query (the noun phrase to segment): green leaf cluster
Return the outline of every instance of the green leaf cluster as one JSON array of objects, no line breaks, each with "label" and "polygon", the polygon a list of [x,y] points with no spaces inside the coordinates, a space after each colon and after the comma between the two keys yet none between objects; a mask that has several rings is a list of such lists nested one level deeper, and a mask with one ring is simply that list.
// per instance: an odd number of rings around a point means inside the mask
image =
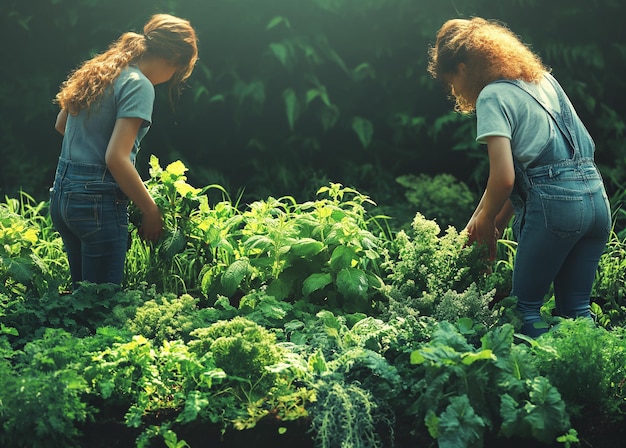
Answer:
[{"label": "green leaf cluster", "polygon": [[624,386],[626,382],[626,335],[622,328],[609,331],[596,325],[589,319],[563,320],[553,330],[532,343],[533,361],[539,370],[557,387],[570,410],[577,415],[589,413],[598,413],[618,420],[626,414],[626,390]]},{"label": "green leaf cluster", "polygon": [[[421,213],[417,213],[413,221],[411,231],[401,231],[396,234],[394,243],[397,255],[386,266],[389,270],[390,295],[410,302],[413,307],[423,314],[434,315],[444,297],[448,297],[439,312],[441,316],[452,317],[446,310],[448,301],[455,301],[448,291],[455,291],[464,295],[467,299],[466,303],[475,310],[476,317],[484,317],[485,296],[476,289],[468,290],[473,282],[484,285],[487,269],[487,264],[482,247],[476,245],[466,246],[467,236],[464,232],[459,233],[454,227],[448,227],[444,234],[437,223],[424,217]],[[476,304],[469,305],[470,301]]]},{"label": "green leaf cluster", "polygon": [[83,398],[90,390],[89,385],[81,373],[80,341],[65,331],[49,329],[40,338],[25,345],[23,351],[10,352],[11,359],[5,357],[10,353],[0,349],[0,440],[0,444],[7,446],[43,448],[44,447],[77,447],[80,434],[78,426],[94,416],[95,411]]},{"label": "green leaf cluster", "polygon": [[[466,236],[451,227],[443,234],[437,223],[417,214],[412,229],[389,236],[367,209],[373,202],[356,190],[332,183],[321,188],[315,200],[299,204],[293,197],[255,201],[241,211],[224,196],[214,203],[207,189],[186,188],[185,166],[176,162],[161,170],[155,158],[150,188],[155,188],[169,228],[176,228],[186,244],[150,245],[134,239],[129,254],[129,284],[122,286],[84,284],[70,294],[59,294],[58,282],[49,282],[44,292],[15,288],[0,292],[0,443],[9,446],[81,446],[81,430],[112,418],[138,435],[135,446],[148,447],[158,438],[169,446],[188,446],[187,429],[201,425],[217,425],[222,431],[250,429],[265,421],[286,432],[286,421],[297,420],[309,425],[317,446],[393,446],[399,422],[412,424],[411,441],[459,447],[477,447],[508,438],[526,438],[529,442],[576,444],[578,423],[591,414],[620,424],[624,417],[624,331],[593,326],[589,320],[553,320],[558,325],[536,341],[515,335],[514,298],[497,302],[480,247],[466,247]],[[38,238],[26,249],[52,257],[57,236],[37,211],[10,201],[6,229],[16,223],[39,229]],[[514,245],[503,239],[502,265],[508,269]],[[618,241],[603,262],[620,264],[620,247]],[[56,276],[68,276],[59,263],[50,265]],[[606,271],[617,277],[617,270],[609,266]],[[149,286],[145,279],[160,279]]]},{"label": "green leaf cluster", "polygon": [[453,176],[449,174],[440,174],[433,176],[425,174],[407,174],[397,178],[396,181],[406,189],[405,196],[409,203],[414,206],[415,212],[419,212],[427,219],[436,221],[441,228],[446,228],[450,226],[460,229],[464,228],[468,218],[472,214],[476,201],[475,195],[470,190],[465,183],[459,181]]},{"label": "green leaf cluster", "polygon": [[132,281],[151,281],[159,278],[164,290],[188,292],[199,291],[214,302],[219,294],[233,299],[264,286],[268,295],[291,302],[301,299],[351,311],[365,311],[371,308],[373,297],[383,298],[379,292],[382,285],[382,264],[386,257],[386,238],[375,217],[368,216],[365,206],[374,204],[369,197],[335,182],[318,190],[318,200],[298,203],[291,197],[252,202],[242,212],[226,198],[210,206],[206,191],[214,186],[199,189],[189,186],[184,175],[186,168],[180,161],[169,164],[166,169],[161,169],[157,158],[152,158],[151,179],[146,182],[163,213],[168,234],[155,248],[135,238],[128,255],[127,269],[146,276],[133,277]]},{"label": "green leaf cluster", "polygon": [[530,358],[529,353],[524,347],[513,344],[513,327],[507,324],[486,333],[481,339],[481,346],[477,349],[469,343],[453,325],[444,321],[434,333],[431,341],[411,353],[411,363],[417,366],[415,374],[420,378],[411,386],[411,393],[416,395],[415,401],[408,411],[418,419],[423,419],[431,436],[437,439],[440,446],[453,447],[483,447],[487,434],[498,434],[508,437],[514,436],[531,437],[543,442],[549,442],[570,429],[569,415],[559,393],[558,389],[529,364]]},{"label": "green leaf cluster", "polygon": [[46,203],[41,202],[37,203],[34,199],[25,193],[21,193],[19,199],[7,198],[0,205],[0,292],[15,294],[26,294],[31,291],[42,294],[50,288],[57,286],[54,282],[56,278],[54,274],[59,270],[63,270],[67,265],[60,256],[63,252],[59,237],[51,238],[51,224],[45,210]]}]

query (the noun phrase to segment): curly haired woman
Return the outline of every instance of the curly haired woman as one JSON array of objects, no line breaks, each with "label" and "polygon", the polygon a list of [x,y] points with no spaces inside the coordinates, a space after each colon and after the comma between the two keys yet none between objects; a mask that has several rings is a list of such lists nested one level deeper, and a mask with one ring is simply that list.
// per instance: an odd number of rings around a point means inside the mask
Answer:
[{"label": "curly haired woman", "polygon": [[69,75],[56,96],[56,101],[61,107],[55,127],[64,137],[50,200],[50,214],[55,227],[62,237],[68,258],[73,286],[82,281],[121,284],[128,242],[128,201],[132,200],[142,213],[142,223],[140,233],[145,240],[154,241],[160,237],[162,230],[162,215],[134,166],[141,139],[145,136],[151,124],[156,85],[169,82],[170,98],[191,74],[198,56],[196,33],[188,21],[168,14],[156,14],[144,25],[143,34],[126,32],[104,52],[85,62]]},{"label": "curly haired woman", "polygon": [[438,31],[435,44],[431,49],[428,69],[432,77],[443,82],[456,102],[455,109],[463,113],[477,113],[477,141],[487,145],[489,160],[489,176],[484,193],[466,228],[470,243],[477,242],[488,247],[491,259],[495,257],[496,241],[514,214],[513,232],[518,243],[513,274],[512,295],[518,299],[517,306],[523,317],[522,332],[534,338],[548,331],[541,318],[540,309],[549,290],[553,284],[557,313],[564,317],[590,317],[590,293],[600,257],[604,250],[611,226],[610,208],[601,176],[594,162],[594,142],[561,87],[537,55],[502,23],[476,18],[448,20]]}]

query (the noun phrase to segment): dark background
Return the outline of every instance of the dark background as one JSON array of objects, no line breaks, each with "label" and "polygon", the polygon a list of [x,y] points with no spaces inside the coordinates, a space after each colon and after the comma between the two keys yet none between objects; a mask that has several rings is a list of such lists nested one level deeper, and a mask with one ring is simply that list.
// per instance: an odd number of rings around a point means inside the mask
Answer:
[{"label": "dark background", "polygon": [[450,173],[478,194],[486,181],[486,151],[475,144],[474,118],[457,115],[440,87],[426,72],[427,52],[439,27],[448,18],[478,16],[504,21],[539,53],[566,89],[597,143],[597,156],[612,197],[620,196],[625,175],[624,141],[626,41],[623,20],[626,15],[626,3],[619,0],[235,0],[2,0],[0,7],[1,58],[0,75],[0,195],[14,196],[20,189],[45,201],[60,149],[61,137],[53,129],[57,108],[51,101],[70,70],[105,47],[127,30],[139,31],[152,13],[165,11],[191,20],[200,38],[200,61],[174,111],[168,103],[166,87],[158,86],[153,127],[144,140],[136,165],[145,179],[151,153],[158,156],[163,166],[180,158],[189,168],[189,182],[195,186],[222,184],[234,197],[242,191],[244,201],[271,196],[291,195],[300,200],[311,199],[319,187],[332,180],[357,189],[382,204],[403,206],[405,189],[396,182],[398,175]]}]

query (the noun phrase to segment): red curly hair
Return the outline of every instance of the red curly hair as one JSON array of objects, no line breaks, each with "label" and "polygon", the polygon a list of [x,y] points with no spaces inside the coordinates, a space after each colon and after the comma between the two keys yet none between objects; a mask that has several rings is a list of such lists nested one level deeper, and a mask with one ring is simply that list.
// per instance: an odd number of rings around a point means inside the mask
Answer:
[{"label": "red curly hair", "polygon": [[468,89],[461,94],[450,91],[456,102],[455,109],[461,112],[470,113],[474,111],[479,93],[488,84],[499,79],[519,79],[529,82],[539,81],[550,69],[543,64],[540,58],[516,35],[503,23],[476,17],[469,19],[453,19],[444,23],[437,34],[435,45],[429,49],[428,71],[433,78],[441,81],[450,89],[449,77],[457,72],[460,63],[465,63]]},{"label": "red curly hair", "polygon": [[188,21],[168,14],[154,14],[145,25],[142,34],[131,32],[125,33],[104,52],[87,61],[71,73],[63,83],[55,99],[62,109],[73,115],[91,106],[104,92],[125,67],[136,62],[143,57],[158,57],[163,58],[179,68],[170,81],[170,100],[174,90],[180,90],[181,85],[191,74],[198,58],[197,39],[195,31]]}]

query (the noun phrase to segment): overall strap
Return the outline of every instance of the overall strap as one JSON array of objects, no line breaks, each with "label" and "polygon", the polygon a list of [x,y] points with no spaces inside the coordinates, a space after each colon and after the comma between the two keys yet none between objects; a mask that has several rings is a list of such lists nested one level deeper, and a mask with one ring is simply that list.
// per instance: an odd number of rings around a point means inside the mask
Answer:
[{"label": "overall strap", "polygon": [[550,116],[557,126],[562,135],[564,136],[572,148],[574,157],[579,154],[579,148],[575,136],[566,120],[572,121],[572,117],[570,109],[564,93],[554,78],[550,75],[546,73],[546,77],[553,87],[557,95],[561,112],[557,112],[519,80],[502,79],[495,82],[506,82],[515,85],[530,95]]}]

